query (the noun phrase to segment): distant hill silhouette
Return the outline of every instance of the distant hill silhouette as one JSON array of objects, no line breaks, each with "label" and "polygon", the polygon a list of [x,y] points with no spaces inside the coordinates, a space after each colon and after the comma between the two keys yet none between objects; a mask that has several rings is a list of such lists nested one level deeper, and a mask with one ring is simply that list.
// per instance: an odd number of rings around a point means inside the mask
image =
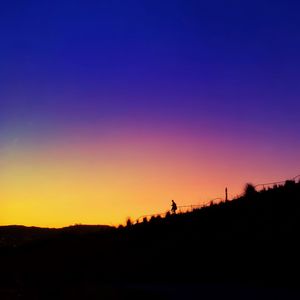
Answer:
[{"label": "distant hill silhouette", "polygon": [[66,227],[60,228],[51,228],[29,227],[17,225],[12,225],[10,226],[0,226],[0,247],[19,246],[35,241],[49,239],[53,238],[57,238],[63,235],[68,234],[74,234],[78,235],[94,233],[101,233],[106,230],[112,229],[112,226],[102,225],[74,225]]},{"label": "distant hill silhouette", "polygon": [[187,295],[194,299],[218,299],[229,293],[232,299],[299,299],[300,294],[298,274],[300,267],[299,251],[300,223],[300,182],[288,181],[283,185],[258,191],[248,185],[245,194],[237,199],[213,205],[187,213],[157,217],[134,225],[128,222],[127,226],[118,228],[98,226],[76,226],[60,229],[47,229],[12,226],[0,228],[0,263],[1,267],[0,290],[0,299],[17,299],[82,299],[124,299],[128,296],[132,299],[180,299]]}]

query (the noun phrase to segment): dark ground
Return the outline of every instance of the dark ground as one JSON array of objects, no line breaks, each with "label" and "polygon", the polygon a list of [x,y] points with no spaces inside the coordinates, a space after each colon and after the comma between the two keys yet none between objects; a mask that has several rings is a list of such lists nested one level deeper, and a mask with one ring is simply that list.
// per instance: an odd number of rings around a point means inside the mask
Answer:
[{"label": "dark ground", "polygon": [[151,221],[116,229],[116,228],[96,226],[91,227],[77,226],[58,230],[20,227],[0,227],[0,262],[1,266],[0,289],[0,299],[196,299],[300,299],[299,271],[300,267],[299,252],[300,214],[300,184],[289,181],[285,185],[259,192],[248,192],[244,197],[184,214],[152,219]]}]

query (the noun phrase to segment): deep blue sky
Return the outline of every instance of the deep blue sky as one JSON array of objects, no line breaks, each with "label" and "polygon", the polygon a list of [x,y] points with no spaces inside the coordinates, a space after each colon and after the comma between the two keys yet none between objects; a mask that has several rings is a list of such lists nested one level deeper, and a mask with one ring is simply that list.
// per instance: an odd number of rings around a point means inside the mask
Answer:
[{"label": "deep blue sky", "polygon": [[0,17],[0,97],[1,101],[0,120],[7,134],[20,127],[24,131],[36,132],[50,128],[71,127],[75,124],[101,124],[109,121],[157,124],[168,123],[186,126],[228,127],[228,131],[241,130],[255,131],[265,128],[267,135],[279,130],[281,135],[288,133],[296,138],[300,129],[298,113],[300,108],[299,94],[300,56],[300,5],[298,1],[151,1],[11,1],[1,4]]}]

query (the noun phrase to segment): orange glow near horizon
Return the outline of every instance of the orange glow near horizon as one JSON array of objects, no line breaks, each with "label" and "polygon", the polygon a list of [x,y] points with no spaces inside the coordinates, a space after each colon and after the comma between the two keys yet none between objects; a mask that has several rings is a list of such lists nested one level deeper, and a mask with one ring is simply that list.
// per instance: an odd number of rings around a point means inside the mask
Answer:
[{"label": "orange glow near horizon", "polygon": [[[47,227],[60,227],[75,224],[100,224],[117,225],[124,222],[128,216],[134,219],[142,215],[168,211],[171,199],[175,199],[178,205],[200,204],[217,197],[224,197],[224,187],[229,187],[229,196],[233,197],[241,192],[244,184],[248,181],[258,182],[290,175],[281,167],[271,169],[275,158],[269,155],[259,161],[255,152],[243,150],[242,146],[229,147],[222,139],[204,135],[200,142],[183,135],[171,136],[167,134],[156,135],[150,133],[142,134],[137,131],[129,134],[125,132],[100,138],[84,135],[75,137],[64,137],[49,145],[13,145],[1,153],[0,192],[1,203],[0,218],[0,225],[8,225],[12,224]],[[269,174],[274,174],[274,178],[270,178]]]}]

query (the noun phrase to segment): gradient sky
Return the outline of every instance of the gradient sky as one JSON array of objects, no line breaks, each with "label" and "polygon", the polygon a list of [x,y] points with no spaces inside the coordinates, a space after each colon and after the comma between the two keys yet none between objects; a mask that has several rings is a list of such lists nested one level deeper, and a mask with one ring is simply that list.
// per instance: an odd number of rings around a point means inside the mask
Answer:
[{"label": "gradient sky", "polygon": [[167,1],[86,1],[28,1],[1,2],[0,17],[0,225],[17,224],[59,227],[76,223],[95,224],[118,224],[130,217],[166,211],[174,198],[178,205],[197,204],[223,195],[225,186],[229,189],[230,198],[239,194],[246,182],[259,183],[287,179],[300,173],[299,155],[300,151],[300,83],[300,5],[298,1],[277,0],[225,1],[218,0],[206,1],[177,0]]}]

